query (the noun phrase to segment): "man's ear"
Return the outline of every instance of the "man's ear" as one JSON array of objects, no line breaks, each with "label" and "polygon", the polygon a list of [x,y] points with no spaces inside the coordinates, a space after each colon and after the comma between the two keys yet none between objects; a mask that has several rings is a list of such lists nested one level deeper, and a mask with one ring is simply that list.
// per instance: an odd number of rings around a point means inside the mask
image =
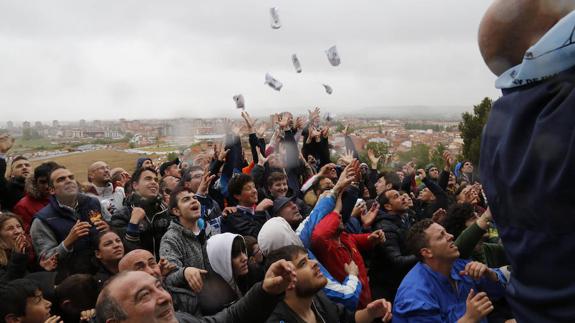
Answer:
[{"label": "man's ear", "polygon": [[391,204],[387,203],[383,205],[384,210],[388,210],[387,211],[391,210]]},{"label": "man's ear", "polygon": [[4,317],[4,321],[7,323],[18,323],[22,322],[22,317],[19,317],[14,314],[8,314]]},{"label": "man's ear", "polygon": [[242,195],[238,195],[234,194],[232,195],[236,201],[239,201],[239,197]]},{"label": "man's ear", "polygon": [[181,216],[181,212],[180,212],[179,208],[175,207],[177,208],[172,208],[171,210],[172,214],[173,214],[177,216]]},{"label": "man's ear", "polygon": [[427,248],[421,248],[419,252],[423,258],[428,259],[432,258],[433,256],[431,249]]}]

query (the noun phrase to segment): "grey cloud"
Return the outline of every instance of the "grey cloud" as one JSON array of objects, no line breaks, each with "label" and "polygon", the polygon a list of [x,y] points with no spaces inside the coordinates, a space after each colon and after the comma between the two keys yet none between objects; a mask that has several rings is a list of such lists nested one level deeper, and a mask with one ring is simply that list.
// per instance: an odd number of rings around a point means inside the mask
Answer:
[{"label": "grey cloud", "polygon": [[[317,104],[340,114],[352,107],[410,105],[473,105],[485,96],[498,96],[493,86],[494,78],[483,64],[476,43],[476,32],[482,14],[489,4],[489,0],[390,0],[384,1],[302,0],[262,2],[258,0],[196,1],[148,1],[122,0],[114,1],[13,0],[0,2],[0,108],[4,119],[93,119],[196,116],[218,116],[234,111],[233,95],[243,92],[249,112],[260,114],[287,109],[303,110]],[[337,67],[330,66],[323,51],[332,45],[337,45],[343,63]],[[285,84],[279,94],[263,84],[266,71]],[[283,28],[276,30],[270,28],[269,9],[278,5]],[[292,53],[297,53],[304,72],[296,75],[291,62]],[[330,84],[335,91],[331,97],[325,94],[321,83]]]}]

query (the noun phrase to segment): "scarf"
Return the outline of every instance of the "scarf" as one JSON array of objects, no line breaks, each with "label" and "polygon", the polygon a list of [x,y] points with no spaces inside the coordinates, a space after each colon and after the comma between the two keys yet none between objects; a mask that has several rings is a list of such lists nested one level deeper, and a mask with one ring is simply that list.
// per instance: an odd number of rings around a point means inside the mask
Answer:
[{"label": "scarf", "polygon": [[524,56],[522,63],[507,70],[496,80],[495,87],[499,89],[504,89],[518,87],[531,84],[542,81],[570,68],[575,65],[575,10],[564,17],[547,32],[537,43],[527,50]]}]

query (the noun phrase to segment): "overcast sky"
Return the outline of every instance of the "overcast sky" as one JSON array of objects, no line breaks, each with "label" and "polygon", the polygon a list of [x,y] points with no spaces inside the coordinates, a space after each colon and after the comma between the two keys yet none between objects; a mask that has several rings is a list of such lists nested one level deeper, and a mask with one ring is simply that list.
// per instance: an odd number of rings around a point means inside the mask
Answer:
[{"label": "overcast sky", "polygon": [[[0,8],[0,119],[15,121],[137,118],[209,117],[238,114],[231,96],[240,93],[244,95],[248,111],[255,115],[286,110],[297,112],[316,105],[335,113],[347,113],[366,107],[417,105],[444,106],[473,106],[486,96],[497,98],[493,76],[483,63],[477,45],[476,37],[479,21],[491,0],[272,0],[161,0],[69,0],[1,0]],[[342,61],[336,68],[329,64],[324,51],[336,44]],[[263,83],[266,71],[285,84],[278,93]],[[270,7],[278,7],[282,26],[278,31],[270,28]],[[292,53],[298,54],[304,73],[296,74],[291,62]],[[335,90],[331,96],[325,93],[322,83],[328,84]]]}]

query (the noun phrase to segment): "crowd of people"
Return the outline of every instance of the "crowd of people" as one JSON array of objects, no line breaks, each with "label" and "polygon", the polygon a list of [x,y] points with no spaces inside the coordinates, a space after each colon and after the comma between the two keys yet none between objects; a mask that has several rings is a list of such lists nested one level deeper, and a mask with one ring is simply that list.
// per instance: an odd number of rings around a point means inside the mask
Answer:
[{"label": "crowd of people", "polygon": [[276,115],[271,124],[259,128],[245,111],[243,127],[228,123],[224,142],[207,158],[192,160],[171,160],[156,166],[150,158],[138,158],[133,174],[100,160],[89,165],[86,185],[63,165],[46,161],[33,169],[26,157],[9,154],[15,140],[6,134],[0,136],[0,321],[9,322],[339,322],[575,322],[575,297],[572,181],[573,177],[573,100],[575,1],[517,0],[493,1],[479,27],[479,48],[488,67],[498,76],[496,85],[504,94],[493,106],[482,135],[479,175],[470,161],[455,161],[449,153],[443,155],[443,164],[416,168],[413,162],[389,169],[373,151],[361,162],[349,131],[344,130],[347,154],[330,156],[329,128],[320,121],[319,108],[295,119],[288,111]]},{"label": "crowd of people", "polygon": [[[117,322],[370,322],[376,319],[401,322],[428,320],[478,322],[489,318],[502,322],[513,318],[502,295],[509,277],[506,259],[471,161],[456,163],[447,151],[443,156],[444,168],[431,164],[417,170],[413,161],[394,169],[384,168],[381,157],[369,150],[367,164],[360,161],[349,127],[344,130],[347,153],[330,157],[329,127],[322,123],[317,107],[306,117],[294,117],[288,111],[273,116],[273,125],[258,127],[247,112],[242,112],[243,122],[229,122],[223,144],[215,146],[210,159],[169,160],[157,166],[147,157],[137,159],[133,174],[100,160],[89,165],[85,181],[65,167],[49,160],[32,169],[27,158],[12,155],[7,177],[0,181],[0,267],[1,291],[0,316],[7,322]],[[4,134],[0,139],[0,173],[4,173],[14,139]],[[274,130],[270,138],[265,137],[266,130]]]}]

